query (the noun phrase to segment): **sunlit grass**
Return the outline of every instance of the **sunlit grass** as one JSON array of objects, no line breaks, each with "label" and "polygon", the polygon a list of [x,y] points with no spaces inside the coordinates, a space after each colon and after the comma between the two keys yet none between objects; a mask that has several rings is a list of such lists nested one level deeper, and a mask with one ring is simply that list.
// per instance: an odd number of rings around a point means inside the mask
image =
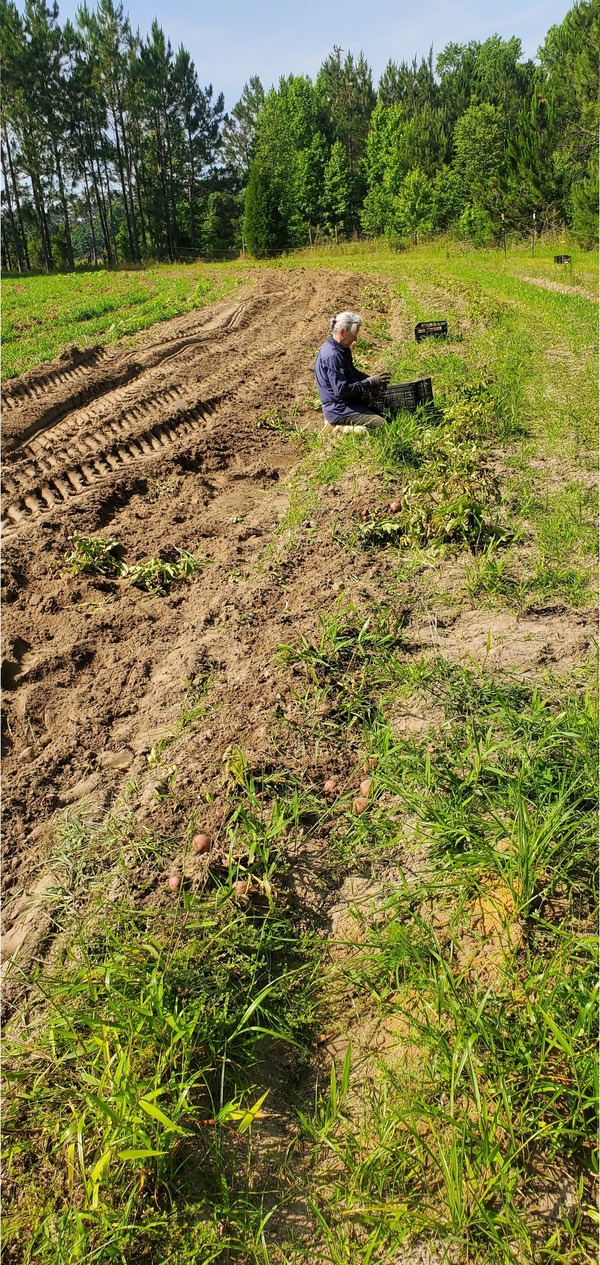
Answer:
[{"label": "sunlit grass", "polygon": [[3,283],[2,378],[10,378],[52,358],[66,346],[74,344],[80,348],[114,342],[126,335],[131,335],[157,322],[204,305],[235,290],[241,279],[239,268],[229,265],[203,265],[158,265],[145,269],[83,269],[75,272],[4,278]]}]

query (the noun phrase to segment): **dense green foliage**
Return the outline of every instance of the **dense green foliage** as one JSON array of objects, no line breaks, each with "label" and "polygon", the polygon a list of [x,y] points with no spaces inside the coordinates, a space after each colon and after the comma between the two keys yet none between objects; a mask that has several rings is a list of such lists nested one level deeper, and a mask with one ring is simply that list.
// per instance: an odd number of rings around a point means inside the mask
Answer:
[{"label": "dense green foliage", "polygon": [[97,10],[79,9],[76,25],[59,26],[57,0],[26,0],[22,16],[12,0],[1,0],[4,91],[2,120],[3,262],[6,268],[73,266],[76,259],[113,264],[121,260],[222,256],[239,249],[244,239],[257,258],[313,242],[318,236],[383,235],[398,246],[446,229],[481,246],[499,240],[506,230],[518,235],[569,225],[578,243],[588,249],[597,238],[598,158],[595,140],[599,118],[596,66],[600,44],[597,0],[577,0],[561,24],[549,30],[537,62],[523,61],[520,39],[498,37],[446,46],[434,64],[432,52],[418,64],[389,60],[376,91],[366,59],[334,48],[315,78],[289,74],[265,95],[260,79],[251,75],[229,116],[224,114],[224,96],[200,85],[194,64],[183,45],[175,52],[155,20],[147,37],[134,34],[121,2],[98,0]]}]

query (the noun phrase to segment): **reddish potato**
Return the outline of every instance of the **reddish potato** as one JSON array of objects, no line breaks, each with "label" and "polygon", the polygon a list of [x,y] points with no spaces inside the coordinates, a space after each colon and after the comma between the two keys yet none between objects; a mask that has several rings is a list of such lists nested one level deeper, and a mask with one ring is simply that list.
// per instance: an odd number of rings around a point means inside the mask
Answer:
[{"label": "reddish potato", "polygon": [[247,895],[250,885],[249,880],[239,880],[234,883],[233,889],[235,896],[239,898],[245,897]]},{"label": "reddish potato", "polygon": [[362,813],[367,806],[368,802],[367,798],[363,796],[357,796],[353,803],[353,811],[357,814]]},{"label": "reddish potato", "polygon": [[168,889],[174,892],[178,891],[180,885],[181,879],[179,873],[174,872],[169,875],[168,882]]},{"label": "reddish potato", "polygon": [[370,792],[372,779],[371,778],[367,778],[360,782],[360,792],[362,797],[368,797]]},{"label": "reddish potato", "polygon": [[402,503],[399,499],[395,499],[389,503],[389,511],[394,514],[399,512],[402,507]]},{"label": "reddish potato", "polygon": [[366,764],[366,772],[368,768],[375,768],[378,763],[378,757],[375,755],[373,755],[368,757]]},{"label": "reddish potato", "polygon": [[323,785],[323,789],[325,793],[332,793],[336,791],[338,784],[338,778],[333,777],[326,780]]},{"label": "reddish potato", "polygon": [[195,853],[199,854],[203,854],[209,851],[211,846],[211,841],[210,836],[204,833],[199,833],[192,838],[192,848]]}]

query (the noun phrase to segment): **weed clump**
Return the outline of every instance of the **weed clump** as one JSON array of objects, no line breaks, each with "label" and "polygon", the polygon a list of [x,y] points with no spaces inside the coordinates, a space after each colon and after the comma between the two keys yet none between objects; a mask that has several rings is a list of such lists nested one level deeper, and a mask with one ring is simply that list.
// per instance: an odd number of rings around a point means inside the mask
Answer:
[{"label": "weed clump", "polygon": [[86,536],[76,532],[73,535],[73,549],[64,556],[63,565],[75,575],[96,573],[101,575],[110,576],[122,575],[126,573],[127,567],[123,560],[124,547],[117,541],[98,537]]},{"label": "weed clump", "polygon": [[63,557],[63,566],[75,574],[98,574],[109,577],[120,577],[128,579],[131,584],[151,594],[165,596],[173,582],[190,577],[204,562],[185,549],[177,549],[174,561],[154,556],[138,564],[128,565],[123,559],[124,549],[119,542],[73,533],[74,549]]}]

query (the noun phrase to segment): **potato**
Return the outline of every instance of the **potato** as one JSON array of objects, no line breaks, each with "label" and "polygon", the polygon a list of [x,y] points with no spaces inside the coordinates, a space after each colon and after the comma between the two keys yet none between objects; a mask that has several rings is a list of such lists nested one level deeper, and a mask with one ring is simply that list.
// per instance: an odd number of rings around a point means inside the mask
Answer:
[{"label": "potato", "polygon": [[402,503],[400,499],[395,499],[390,502],[389,507],[389,511],[394,514],[399,512],[402,507]]},{"label": "potato", "polygon": [[323,782],[323,791],[328,794],[336,791],[338,784],[338,780],[336,777],[332,777]]},{"label": "potato", "polygon": [[367,798],[363,796],[357,796],[353,803],[353,811],[357,814],[362,813],[367,806],[368,802]]},{"label": "potato", "polygon": [[177,872],[173,872],[169,875],[168,882],[168,886],[169,890],[175,892],[179,889],[181,880],[180,876]]},{"label": "potato", "polygon": [[371,788],[372,778],[367,778],[360,782],[360,792],[362,797],[368,797]]},{"label": "potato", "polygon": [[250,885],[249,880],[239,880],[234,883],[233,888],[234,895],[238,898],[242,898],[247,895]]},{"label": "potato", "polygon": [[374,755],[370,755],[367,760],[365,771],[369,768],[375,768],[378,763],[378,756]]},{"label": "potato", "polygon": [[211,837],[205,833],[199,833],[192,838],[191,845],[194,852],[200,855],[209,852],[211,845]]}]

